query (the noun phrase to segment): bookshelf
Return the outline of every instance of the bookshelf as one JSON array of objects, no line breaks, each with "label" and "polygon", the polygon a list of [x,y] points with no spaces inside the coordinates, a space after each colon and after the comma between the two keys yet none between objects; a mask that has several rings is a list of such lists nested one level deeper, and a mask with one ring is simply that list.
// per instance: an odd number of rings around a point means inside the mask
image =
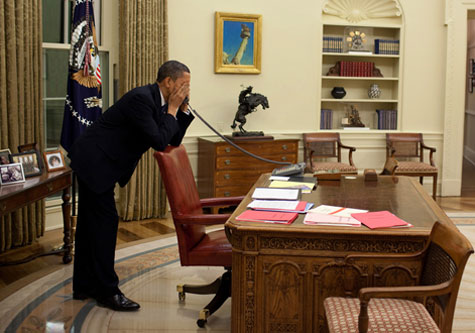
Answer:
[{"label": "bookshelf", "polygon": [[[362,22],[350,22],[335,15],[328,14],[323,8],[322,21],[321,88],[320,95],[319,128],[323,130],[339,131],[344,129],[343,123],[352,105],[357,109],[362,123],[372,131],[388,131],[400,129],[401,109],[402,62],[403,30],[402,18],[392,12],[388,12],[388,18],[379,18]],[[350,33],[362,33],[366,36],[363,44],[358,45],[362,50],[355,49]],[[378,85],[381,91],[380,97],[371,99],[368,95],[369,87],[374,84]],[[334,98],[331,93],[334,87],[343,87],[347,94],[341,99]],[[331,110],[331,120],[327,118],[329,114],[327,110]],[[359,0],[362,4],[365,0]]]}]

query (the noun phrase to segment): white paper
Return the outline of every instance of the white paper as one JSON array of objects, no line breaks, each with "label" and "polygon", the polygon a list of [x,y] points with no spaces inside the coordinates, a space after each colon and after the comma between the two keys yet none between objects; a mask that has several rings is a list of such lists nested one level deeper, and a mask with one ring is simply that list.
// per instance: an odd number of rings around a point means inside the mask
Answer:
[{"label": "white paper", "polygon": [[295,201],[277,200],[279,201],[273,200],[254,200],[246,207],[251,208],[266,208],[270,209],[289,210],[295,210],[300,201]]},{"label": "white paper", "polygon": [[350,218],[351,220],[355,220],[351,215],[351,214],[356,213],[365,213],[369,211],[367,210],[357,209],[351,208],[347,208],[335,206],[324,205],[320,205],[320,206],[314,208],[308,211],[310,212],[330,215],[344,217]]},{"label": "white paper", "polygon": [[288,181],[290,177],[286,176],[270,176],[269,179],[270,180]]},{"label": "white paper", "polygon": [[291,200],[298,200],[300,189],[291,189],[271,188],[256,188],[252,196],[253,199],[258,199]]}]

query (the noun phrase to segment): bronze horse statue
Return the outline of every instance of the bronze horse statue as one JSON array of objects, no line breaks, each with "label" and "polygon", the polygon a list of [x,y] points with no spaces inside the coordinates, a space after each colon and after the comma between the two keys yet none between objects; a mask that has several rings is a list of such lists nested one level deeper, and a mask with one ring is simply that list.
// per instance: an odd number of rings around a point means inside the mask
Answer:
[{"label": "bronze horse statue", "polygon": [[[243,127],[246,122],[246,117],[249,113],[254,112],[259,105],[261,105],[263,109],[269,108],[269,104],[267,98],[260,94],[256,93],[252,93],[253,86],[250,86],[243,90],[242,90],[239,96],[239,106],[232,124],[230,128],[235,129],[237,125],[242,135],[246,135],[247,131]],[[236,122],[240,123],[238,126]]]}]

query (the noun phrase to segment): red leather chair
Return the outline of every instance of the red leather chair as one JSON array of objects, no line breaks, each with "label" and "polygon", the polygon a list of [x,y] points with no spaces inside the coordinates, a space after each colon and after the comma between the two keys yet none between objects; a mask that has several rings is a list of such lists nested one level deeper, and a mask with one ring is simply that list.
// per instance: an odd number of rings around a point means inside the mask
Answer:
[{"label": "red leather chair", "polygon": [[202,286],[184,285],[178,285],[179,299],[184,302],[186,292],[197,294],[216,294],[208,305],[201,310],[197,325],[203,328],[208,317],[222,305],[231,294],[231,278],[232,248],[226,237],[224,229],[207,232],[206,226],[224,224],[231,214],[203,214],[203,207],[213,207],[238,205],[244,197],[213,198],[200,200],[191,166],[184,145],[176,147],[170,146],[162,152],[156,152],[154,156],[158,163],[170,206],[177,235],[181,266],[223,266],[226,270],[223,275],[211,284]]}]

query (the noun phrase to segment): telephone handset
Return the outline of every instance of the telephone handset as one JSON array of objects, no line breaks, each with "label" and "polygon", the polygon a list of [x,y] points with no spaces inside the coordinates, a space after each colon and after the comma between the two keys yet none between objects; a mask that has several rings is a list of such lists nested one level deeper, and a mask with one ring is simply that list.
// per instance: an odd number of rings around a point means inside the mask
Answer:
[{"label": "telephone handset", "polygon": [[300,163],[287,165],[283,167],[274,169],[272,172],[273,177],[274,176],[290,176],[303,175],[306,165],[305,161]]}]

